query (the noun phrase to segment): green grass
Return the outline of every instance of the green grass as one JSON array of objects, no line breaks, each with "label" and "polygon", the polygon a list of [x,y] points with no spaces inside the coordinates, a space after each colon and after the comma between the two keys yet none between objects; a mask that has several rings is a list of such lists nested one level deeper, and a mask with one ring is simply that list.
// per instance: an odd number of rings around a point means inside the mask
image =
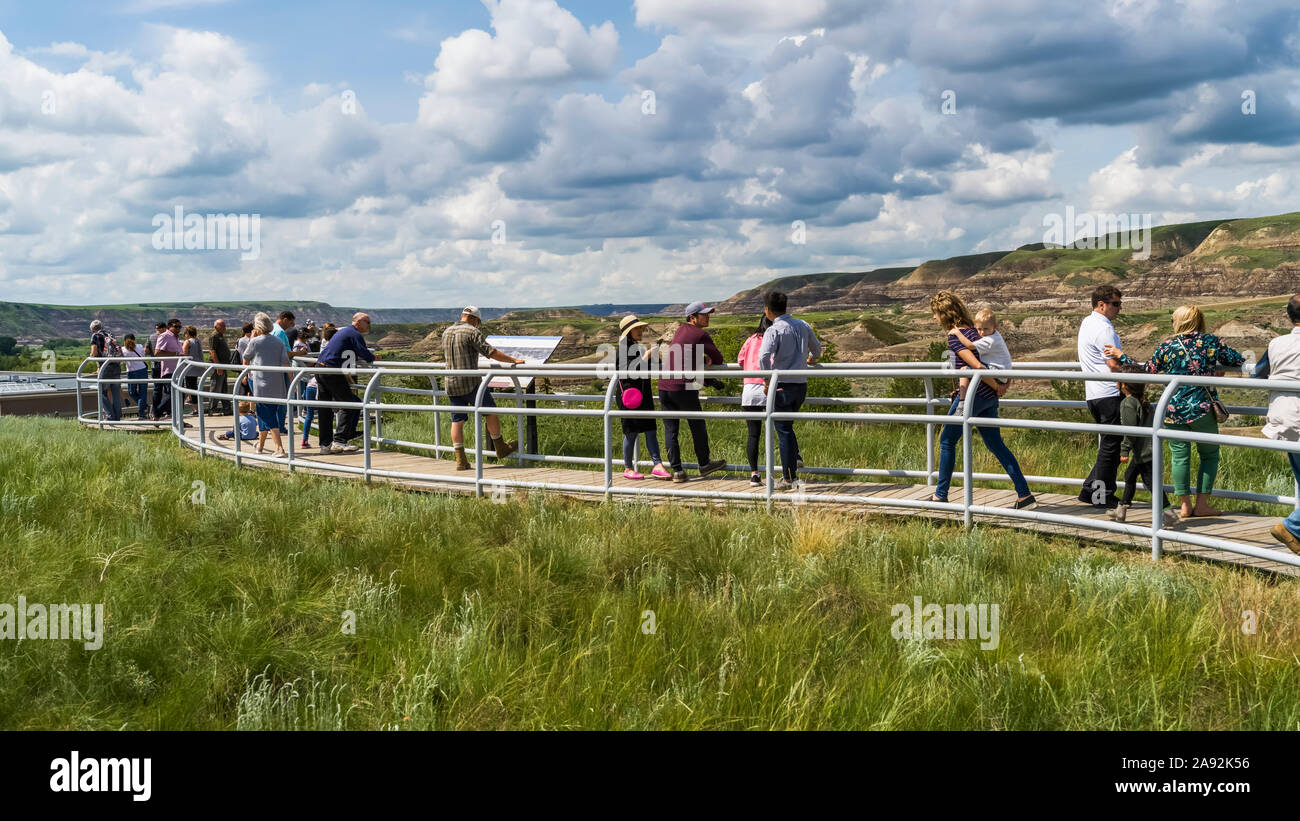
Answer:
[{"label": "green grass", "polygon": [[[0,419],[0,509],[8,536],[0,565],[0,601],[104,602],[107,628],[102,650],[58,640],[0,644],[0,727],[7,729],[504,728],[1295,729],[1300,725],[1300,603],[1294,584],[1234,568],[1169,559],[1156,566],[1136,553],[983,526],[968,532],[923,521],[737,509],[713,512],[676,505],[601,504],[528,496],[498,504],[472,498],[414,494],[342,480],[245,470],[184,451],[166,435],[97,433],[51,419]],[[927,602],[1000,604],[1000,645],[985,652],[973,641],[891,639],[891,607],[919,595]],[[1259,633],[1242,635],[1241,612],[1259,613]],[[344,610],[357,613],[356,635],[339,630]],[[206,504],[190,503],[195,481],[206,482]],[[642,632],[646,610],[655,611],[656,633]]]}]

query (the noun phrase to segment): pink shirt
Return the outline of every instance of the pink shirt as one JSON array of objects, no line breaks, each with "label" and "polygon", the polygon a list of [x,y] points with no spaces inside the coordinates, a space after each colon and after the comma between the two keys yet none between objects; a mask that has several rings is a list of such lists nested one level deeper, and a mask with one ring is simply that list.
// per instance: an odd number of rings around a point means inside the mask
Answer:
[{"label": "pink shirt", "polygon": [[[759,361],[759,354],[763,339],[762,334],[753,334],[743,343],[738,356],[738,362],[743,370],[762,370]],[[766,380],[760,377],[744,378],[744,384],[766,384]]]},{"label": "pink shirt", "polygon": [[[155,345],[155,354],[161,356],[168,356],[179,355],[183,353],[182,344],[172,332],[168,330],[158,336]],[[175,371],[177,360],[163,360],[159,371],[161,376],[169,376]]]}]

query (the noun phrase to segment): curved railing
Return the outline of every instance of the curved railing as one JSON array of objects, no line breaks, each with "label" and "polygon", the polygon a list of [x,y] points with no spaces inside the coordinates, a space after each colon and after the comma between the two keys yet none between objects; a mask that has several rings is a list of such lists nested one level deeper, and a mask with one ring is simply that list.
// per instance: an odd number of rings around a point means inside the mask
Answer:
[{"label": "curved railing", "polygon": [[[979,383],[993,374],[1034,381],[1116,381],[1114,374],[1081,373],[1076,362],[1027,363],[1010,371],[961,371],[972,380],[966,399],[954,415],[933,412],[951,401],[935,395],[935,380],[952,380],[960,374],[941,363],[835,363],[797,371],[744,371],[735,366],[706,369],[707,376],[728,380],[767,379],[768,404],[761,414],[728,410],[675,411],[624,411],[614,405],[614,368],[600,364],[553,364],[456,370],[428,362],[378,362],[368,367],[324,368],[303,359],[286,368],[179,361],[170,383],[174,403],[186,396],[236,403],[248,398],[236,376],[228,394],[206,389],[214,369],[287,373],[290,398],[255,401],[287,406],[286,417],[293,422],[298,408],[352,410],[360,414],[361,466],[311,459],[310,470],[394,479],[472,485],[476,496],[498,486],[589,494],[724,499],[762,502],[770,507],[775,499],[775,420],[916,424],[926,426],[926,470],[809,465],[799,473],[813,475],[935,480],[935,426],[959,423],[963,428],[963,466],[951,479],[963,485],[962,501],[945,503],[848,493],[817,493],[816,501],[959,512],[968,527],[976,517],[994,516],[1060,525],[1150,539],[1152,559],[1160,559],[1166,541],[1300,566],[1300,556],[1219,537],[1162,527],[1161,494],[1151,493],[1152,525],[1107,521],[1062,513],[974,504],[973,492],[977,482],[1008,482],[1008,475],[973,470],[973,426],[1148,437],[1152,439],[1152,476],[1163,477],[1163,441],[1177,440],[1292,453],[1297,444],[1260,438],[1165,429],[1164,410],[1179,386],[1193,385],[1240,390],[1300,393],[1300,385],[1289,381],[1173,375],[1123,374],[1124,381],[1161,387],[1151,427],[1108,425],[1052,419],[974,417],[972,401]],[[613,421],[620,418],[762,420],[765,432],[764,487],[754,491],[712,491],[659,483],[627,487],[614,484],[614,463],[622,460],[612,433]],[[483,415],[515,416],[519,441],[525,440],[525,419],[553,416],[590,417],[602,419],[602,457],[590,457],[522,452],[509,457],[521,464],[533,462],[603,467],[604,483],[597,485],[532,480],[519,477],[483,478]],[[446,455],[454,449],[442,443],[439,416],[452,410],[435,381],[438,376],[472,376],[480,379],[474,407],[462,409],[473,416],[473,475],[424,474],[374,466],[371,454],[386,446]],[[777,413],[772,402],[781,379],[795,375],[807,379],[919,379],[924,387],[923,397],[809,397],[799,413]],[[356,378],[357,402],[303,400],[298,389],[308,377],[334,372]],[[407,441],[384,436],[384,414],[434,413],[434,442]],[[519,380],[527,378],[567,380],[609,379],[602,394],[525,392]],[[288,460],[245,451],[238,436],[233,439],[234,459],[286,463],[290,471],[306,466],[291,428],[287,443]],[[1245,490],[1214,489],[1217,497],[1295,507],[1300,490],[1289,496]],[[171,419],[172,432],[201,453],[226,449],[207,442],[203,401],[199,401],[197,441],[184,436],[183,416]],[[1001,409],[1087,409],[1085,401],[1003,398]],[[482,404],[492,378],[511,380],[513,390],[491,395],[514,403],[485,408]],[[1081,488],[1083,478],[1027,474],[1029,484]],[[430,389],[383,384],[385,377],[428,377]],[[705,405],[738,405],[739,397],[700,397]],[[1230,412],[1265,415],[1266,407],[1229,405]],[[429,404],[385,401],[386,395],[425,397]],[[897,412],[839,410],[845,406],[901,409]],[[622,372],[623,377],[644,378],[644,372]],[[195,376],[195,388],[185,386],[186,376]],[[98,423],[78,413],[82,423]]]}]

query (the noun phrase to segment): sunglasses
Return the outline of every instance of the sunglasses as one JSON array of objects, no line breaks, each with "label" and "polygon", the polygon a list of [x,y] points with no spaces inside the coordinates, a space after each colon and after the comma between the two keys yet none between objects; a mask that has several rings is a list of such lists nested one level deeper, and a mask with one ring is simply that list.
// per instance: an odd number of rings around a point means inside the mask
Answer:
[{"label": "sunglasses", "polygon": [[1122,301],[1108,301],[1106,304],[1116,307],[1122,307]]}]

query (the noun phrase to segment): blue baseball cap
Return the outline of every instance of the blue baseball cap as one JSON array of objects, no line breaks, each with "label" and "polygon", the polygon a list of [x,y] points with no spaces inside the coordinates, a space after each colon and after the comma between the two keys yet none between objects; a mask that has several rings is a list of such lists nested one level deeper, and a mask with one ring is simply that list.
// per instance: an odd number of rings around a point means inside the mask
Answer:
[{"label": "blue baseball cap", "polygon": [[685,310],[684,316],[688,318],[696,314],[709,314],[715,311],[714,307],[709,307],[706,303],[697,301],[689,304]]}]

